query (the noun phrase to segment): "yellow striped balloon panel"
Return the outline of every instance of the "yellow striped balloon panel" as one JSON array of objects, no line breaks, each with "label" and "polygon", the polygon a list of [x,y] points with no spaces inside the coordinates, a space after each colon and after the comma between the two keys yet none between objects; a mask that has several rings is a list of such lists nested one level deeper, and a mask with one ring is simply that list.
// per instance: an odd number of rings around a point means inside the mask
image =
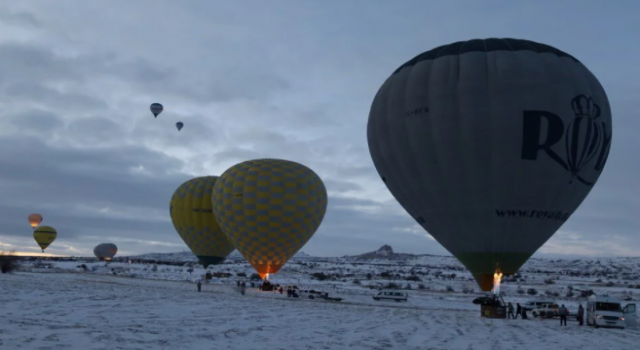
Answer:
[{"label": "yellow striped balloon panel", "polygon": [[34,230],[33,235],[35,240],[42,250],[42,252],[56,239],[57,235],[57,231],[53,227],[49,226],[39,226]]},{"label": "yellow striped balloon panel", "polygon": [[274,159],[260,159],[240,163],[228,169],[220,178],[214,187],[213,200],[213,210],[223,231],[241,253],[252,265],[262,277],[277,272],[312,236],[321,224],[327,208],[327,194],[324,184],[317,174],[305,166],[291,161]]},{"label": "yellow striped balloon panel", "polygon": [[218,177],[214,176],[193,178],[179,186],[172,196],[170,207],[170,213],[173,224],[177,232],[190,249],[198,258],[205,268],[209,265],[221,263],[235,248],[221,230],[213,214],[211,201],[212,189]]}]

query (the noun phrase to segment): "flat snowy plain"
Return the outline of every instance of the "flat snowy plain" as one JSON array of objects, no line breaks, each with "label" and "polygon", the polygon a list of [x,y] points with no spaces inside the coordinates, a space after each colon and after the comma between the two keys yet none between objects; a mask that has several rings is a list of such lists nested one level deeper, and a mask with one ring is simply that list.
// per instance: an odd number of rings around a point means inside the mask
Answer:
[{"label": "flat snowy plain", "polygon": [[[372,300],[373,291],[353,282],[341,280],[334,283],[310,279],[310,274],[291,264],[273,278],[277,282],[328,291],[331,295],[345,298],[342,302],[288,298],[277,293],[258,291],[249,287],[243,297],[234,286],[236,278],[216,279],[203,285],[202,293],[197,292],[194,282],[205,271],[201,268],[189,274],[186,267],[157,266],[158,273],[142,272],[145,265],[118,263],[84,263],[90,268],[88,273],[76,267],[82,262],[53,262],[53,268],[26,268],[11,274],[0,274],[0,349],[259,349],[263,350],[338,349],[548,349],[640,349],[640,328],[616,329],[595,329],[579,325],[571,318],[567,327],[559,327],[559,320],[497,320],[481,318],[478,306],[470,303],[479,293],[465,294],[458,290],[473,283],[458,276],[458,282],[424,281],[432,287],[425,290],[412,289],[407,303],[377,302]],[[363,264],[355,266],[346,262],[325,263],[324,270],[348,269],[356,275],[381,270],[380,266]],[[247,263],[215,266],[214,271],[252,272]],[[506,301],[523,302],[532,297],[515,293],[513,285],[505,285]],[[574,311],[581,299],[553,298]],[[445,292],[440,285],[454,285],[456,292]],[[612,288],[613,293],[630,293],[623,288]],[[112,267],[127,272],[113,275]],[[543,284],[536,284],[536,288],[545,288]],[[537,268],[534,261],[531,272]],[[557,290],[566,287],[554,285]]]}]

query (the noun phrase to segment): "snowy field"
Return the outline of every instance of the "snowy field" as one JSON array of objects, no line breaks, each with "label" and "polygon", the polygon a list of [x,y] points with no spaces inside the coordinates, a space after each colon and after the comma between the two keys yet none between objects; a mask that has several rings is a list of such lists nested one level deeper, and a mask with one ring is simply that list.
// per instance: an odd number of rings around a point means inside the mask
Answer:
[{"label": "snowy field", "polygon": [[[412,262],[396,262],[382,259],[356,262],[348,259],[321,259],[291,262],[273,278],[273,282],[326,291],[331,295],[345,298],[342,302],[288,298],[284,295],[248,288],[244,297],[236,290],[235,283],[244,272],[249,276],[252,271],[246,262],[238,260],[210,268],[212,272],[229,271],[231,277],[211,279],[199,294],[194,283],[206,272],[198,264],[190,274],[188,266],[168,266],[160,264],[98,263],[93,260],[51,262],[45,269],[40,261],[26,263],[14,274],[0,274],[0,349],[316,349],[586,349],[640,349],[640,328],[616,329],[596,329],[580,326],[570,317],[568,327],[560,327],[558,319],[496,320],[481,318],[478,306],[470,303],[479,293],[467,276],[449,257],[434,257]],[[503,289],[506,301],[521,302],[539,297],[550,298],[567,305],[572,312],[585,300],[578,295],[580,290],[594,290],[598,295],[605,292],[637,303],[640,292],[630,281],[640,282],[637,278],[640,260],[552,261],[538,259],[525,266],[522,278],[517,282],[505,283]],[[409,302],[374,302],[372,287],[391,282],[411,286]],[[311,276],[322,270],[330,277],[322,281]],[[538,295],[519,293],[518,289],[537,289]],[[456,270],[456,278],[439,277]],[[420,276],[420,281],[407,281],[407,276]]]}]

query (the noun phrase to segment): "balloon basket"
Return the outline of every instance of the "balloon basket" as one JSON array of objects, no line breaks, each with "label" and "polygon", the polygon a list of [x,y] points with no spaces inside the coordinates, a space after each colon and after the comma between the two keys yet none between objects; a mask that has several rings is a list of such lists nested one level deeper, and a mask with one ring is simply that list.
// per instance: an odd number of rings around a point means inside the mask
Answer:
[{"label": "balloon basket", "polygon": [[489,318],[504,319],[506,318],[506,307],[502,306],[486,305],[481,305],[481,317]]}]

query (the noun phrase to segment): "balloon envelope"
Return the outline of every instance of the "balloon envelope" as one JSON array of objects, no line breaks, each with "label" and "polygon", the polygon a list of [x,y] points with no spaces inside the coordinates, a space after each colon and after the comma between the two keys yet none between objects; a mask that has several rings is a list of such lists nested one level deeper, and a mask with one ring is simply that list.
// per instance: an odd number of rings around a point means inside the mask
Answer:
[{"label": "balloon envelope", "polygon": [[222,231],[212,211],[212,189],[219,177],[213,176],[206,176],[188,180],[177,188],[172,197],[170,205],[170,213],[173,224],[177,232],[205,268],[209,265],[221,263],[235,248]]},{"label": "balloon envelope", "polygon": [[34,213],[28,216],[28,220],[30,224],[33,228],[37,227],[43,220],[42,214]]},{"label": "balloon envelope", "polygon": [[150,105],[150,109],[155,118],[156,117],[163,111],[163,105],[159,103],[154,103]]},{"label": "balloon envelope", "polygon": [[315,172],[303,165],[291,161],[274,159],[258,159],[237,164],[225,171],[215,184],[213,191],[213,211],[223,231],[240,252],[252,265],[263,278],[268,274],[276,273],[314,234],[322,222],[327,206],[327,194],[324,184]]},{"label": "balloon envelope", "polygon": [[397,69],[380,88],[372,104],[367,129],[369,149],[376,168],[389,190],[409,214],[440,243],[469,269],[484,291],[490,290],[496,266],[505,274],[512,274],[561,227],[586,197],[599,177],[608,156],[611,139],[611,111],[605,91],[594,75],[577,59],[551,46],[524,40],[508,39],[467,40],[442,46],[417,56]]},{"label": "balloon envelope", "polygon": [[176,126],[179,132],[183,127],[185,125],[181,122],[178,122],[177,121]]},{"label": "balloon envelope", "polygon": [[35,240],[41,248],[42,252],[56,239],[57,235],[57,231],[53,227],[49,226],[43,226],[45,225],[37,227],[34,231],[33,234]]},{"label": "balloon envelope", "polygon": [[95,256],[100,260],[110,260],[117,254],[117,250],[118,250],[116,245],[112,243],[103,243],[96,246],[93,251]]}]

